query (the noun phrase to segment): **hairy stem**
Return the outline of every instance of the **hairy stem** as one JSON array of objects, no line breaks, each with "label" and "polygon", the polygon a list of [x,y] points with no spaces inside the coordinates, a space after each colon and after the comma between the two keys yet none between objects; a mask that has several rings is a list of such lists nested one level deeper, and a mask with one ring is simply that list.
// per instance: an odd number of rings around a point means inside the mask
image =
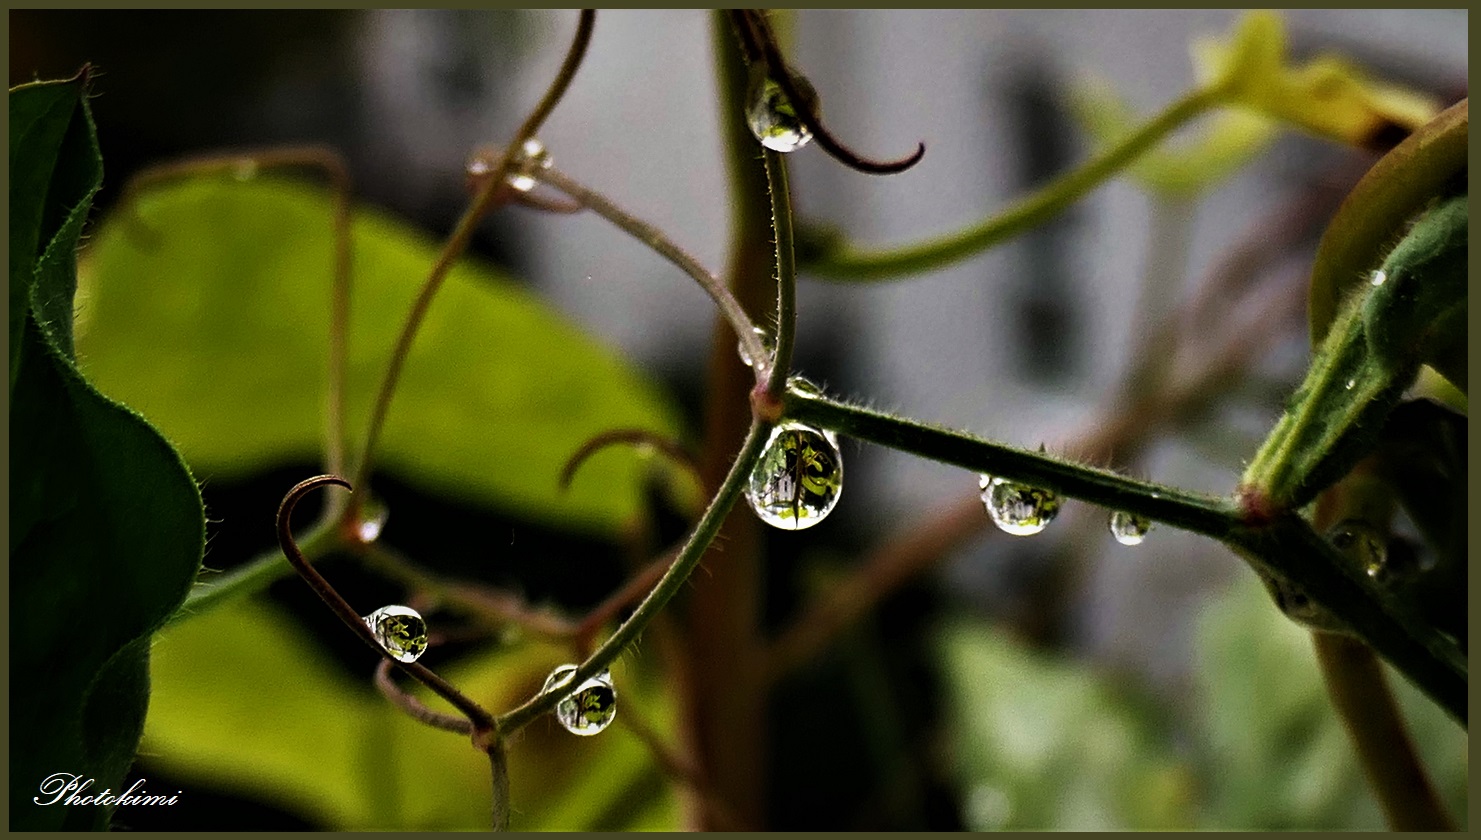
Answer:
[{"label": "hairy stem", "polygon": [[765,148],[764,156],[772,215],[773,236],[775,241],[777,298],[777,328],[775,354],[765,381],[765,393],[774,400],[783,396],[790,371],[796,333],[796,272],[791,205],[786,164],[783,154]]},{"label": "hairy stem", "polygon": [[881,280],[933,270],[972,256],[1039,225],[1049,219],[1117,173],[1179,127],[1220,103],[1223,94],[1216,88],[1199,88],[1179,99],[1137,131],[1078,168],[1063,175],[1036,192],[986,220],[955,233],[896,248],[872,250],[849,247],[830,249],[803,266],[806,271],[825,279],[854,280]]},{"label": "hairy stem", "polygon": [[[579,666],[567,684],[576,685],[604,670],[637,638],[652,619],[680,590],[713,540],[742,490],[751,470],[758,459],[769,429],[754,421],[745,441],[725,480],[673,564],[631,616]],[[506,734],[513,733],[539,716],[550,711],[562,697],[559,691],[541,694],[497,718],[499,731]]]}]

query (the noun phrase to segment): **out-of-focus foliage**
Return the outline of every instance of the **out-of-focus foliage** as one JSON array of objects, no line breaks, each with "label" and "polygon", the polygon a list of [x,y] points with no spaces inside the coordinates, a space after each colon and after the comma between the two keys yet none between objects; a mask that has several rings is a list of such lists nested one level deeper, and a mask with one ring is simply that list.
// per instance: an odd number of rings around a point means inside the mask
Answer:
[{"label": "out-of-focus foliage", "polygon": [[[151,189],[139,196],[136,217],[116,213],[96,236],[83,267],[78,347],[85,367],[104,390],[141,407],[173,439],[199,474],[209,478],[238,476],[292,460],[315,460],[323,445],[333,241],[329,195],[323,188],[268,178],[244,182],[209,176]],[[452,270],[413,347],[385,427],[378,458],[383,467],[434,492],[490,506],[528,519],[582,531],[612,533],[637,514],[641,471],[629,450],[609,449],[590,459],[565,494],[556,485],[562,465],[588,438],[615,427],[638,427],[675,437],[676,416],[655,387],[613,354],[507,279],[469,259]],[[435,260],[438,249],[427,237],[366,208],[355,213],[347,410],[352,440],[362,440],[368,412],[409,305]]]},{"label": "out-of-focus foliage", "polygon": [[1430,97],[1405,88],[1369,79],[1356,65],[1336,55],[1321,55],[1298,67],[1287,63],[1285,27],[1279,14],[1268,11],[1247,12],[1227,40],[1201,38],[1190,47],[1201,84],[1220,87],[1231,102],[1325,137],[1356,145],[1367,145],[1393,125],[1408,132],[1418,128],[1439,112],[1439,103]]},{"label": "out-of-focus foliage", "polygon": [[[154,649],[154,697],[141,750],[151,765],[177,776],[273,802],[333,830],[487,830],[492,806],[488,759],[463,736],[428,728],[395,709],[373,689],[369,676],[374,659],[366,652],[364,681],[355,681],[333,662],[292,617],[266,602],[245,599],[164,631]],[[612,669],[618,689],[618,720],[598,738],[570,735],[547,716],[524,730],[509,746],[514,830],[628,830],[677,828],[676,797],[645,747],[623,723],[623,715],[638,715],[668,739],[672,728],[669,702],[633,660],[619,660]],[[510,709],[538,691],[549,671],[566,660],[559,648],[530,641],[508,649],[495,649],[437,669],[451,682],[488,709]],[[451,710],[417,686],[416,695],[433,708]]]},{"label": "out-of-focus foliage", "polygon": [[[961,622],[949,626],[939,638],[951,705],[951,761],[962,789],[963,818],[969,828],[1285,830],[1328,829],[1382,830],[1383,820],[1324,690],[1308,632],[1277,615],[1254,577],[1242,576],[1208,608],[1198,629],[1193,691],[1178,705],[1158,708],[1106,677],[1064,658],[1027,649],[986,626]],[[1463,826],[1467,819],[1467,734],[1439,708],[1390,669],[1388,674],[1413,735],[1447,806]],[[1185,720],[1183,731],[1160,731],[1151,721]]]}]

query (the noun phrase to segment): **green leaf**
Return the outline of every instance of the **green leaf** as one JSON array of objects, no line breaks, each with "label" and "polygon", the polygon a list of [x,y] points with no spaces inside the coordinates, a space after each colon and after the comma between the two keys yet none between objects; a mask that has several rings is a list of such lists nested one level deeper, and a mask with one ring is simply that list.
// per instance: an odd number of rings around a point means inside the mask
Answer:
[{"label": "green leaf", "polygon": [[[143,744],[152,768],[274,803],[332,830],[487,830],[493,810],[488,759],[461,736],[423,726],[397,710],[371,688],[372,657],[366,651],[363,681],[356,681],[331,661],[292,616],[261,601],[246,598],[163,632],[152,663],[156,697]],[[598,737],[571,736],[548,718],[535,721],[513,741],[508,752],[514,830],[629,829],[631,822],[600,822],[635,784],[657,772],[642,745],[620,724],[624,703],[650,713],[666,710],[654,688],[638,682],[637,670],[621,660],[612,668],[619,695],[619,720]],[[436,669],[459,689],[494,711],[511,707],[539,690],[547,674],[563,660],[554,646],[530,644],[511,651],[497,651]],[[655,808],[672,816],[657,821],[660,828],[678,827],[670,793],[661,792],[631,810],[630,818],[654,821]],[[414,693],[432,708],[449,709],[418,686]],[[649,721],[668,724],[659,731],[672,732],[669,713]]]},{"label": "green leaf", "polygon": [[986,627],[962,622],[945,627],[939,642],[953,734],[951,764],[965,792],[963,817],[969,830],[1146,830],[1188,828],[1192,825],[1195,788],[1189,767],[1160,739],[1146,708],[1139,708],[1125,692],[1095,674],[1058,658],[1028,650]]},{"label": "green leaf", "polygon": [[1431,365],[1464,393],[1466,389],[1466,351],[1468,296],[1468,198],[1465,194],[1447,199],[1425,213],[1387,257],[1374,280],[1382,280],[1367,297],[1363,305],[1364,328],[1373,356],[1396,368],[1414,360]]},{"label": "green leaf", "polygon": [[1414,217],[1459,179],[1463,184],[1468,158],[1468,99],[1445,110],[1393,148],[1370,169],[1348,195],[1324,233],[1314,263],[1309,296],[1309,322],[1313,347],[1321,341],[1345,300],[1363,283]]},{"label": "green leaf", "polygon": [[103,171],[87,106],[87,71],[67,82],[30,84],[11,91],[11,530],[11,674],[18,689],[11,694],[11,825],[12,829],[105,828],[112,808],[94,805],[39,805],[33,800],[43,779],[58,772],[96,780],[84,795],[117,791],[134,754],[148,703],[147,660],[151,634],[183,599],[199,566],[204,544],[204,516],[197,488],[177,453],[140,416],[100,395],[76,370],[72,356],[72,303],[78,242]]},{"label": "green leaf", "polygon": [[1340,478],[1377,446],[1385,419],[1415,380],[1421,364],[1465,352],[1467,198],[1460,196],[1446,200],[1420,218],[1391,252],[1366,288],[1356,290],[1315,354],[1307,375],[1287,409],[1248,467],[1242,483],[1259,491],[1277,511],[1299,508]]},{"label": "green leaf", "polygon": [[[97,235],[83,273],[88,319],[79,325],[79,344],[99,385],[141,407],[177,442],[196,471],[209,477],[240,475],[290,460],[312,460],[322,448],[333,245],[329,195],[321,188],[267,178],[246,182],[207,177],[150,189],[137,200],[137,222],[153,235],[140,236],[127,219],[114,219]],[[641,469],[636,455],[616,449],[594,456],[564,494],[556,486],[562,465],[587,439],[614,427],[636,427],[677,438],[675,414],[654,385],[514,283],[470,259],[452,270],[417,337],[388,417],[377,464],[430,491],[498,508],[536,521],[596,533],[611,533],[638,515]],[[353,287],[348,372],[348,415],[352,436],[362,438],[373,398],[411,302],[435,259],[437,249],[426,237],[363,207],[353,217]]]},{"label": "green leaf", "polygon": [[[1195,660],[1196,753],[1201,763],[1200,784],[1205,800],[1202,829],[1222,830],[1383,830],[1383,819],[1362,776],[1348,736],[1333,713],[1316,663],[1309,632],[1274,615],[1257,581],[1241,575],[1199,615]],[[1448,808],[1464,826],[1467,783],[1466,733],[1457,723],[1390,669],[1387,674],[1416,744]]]}]

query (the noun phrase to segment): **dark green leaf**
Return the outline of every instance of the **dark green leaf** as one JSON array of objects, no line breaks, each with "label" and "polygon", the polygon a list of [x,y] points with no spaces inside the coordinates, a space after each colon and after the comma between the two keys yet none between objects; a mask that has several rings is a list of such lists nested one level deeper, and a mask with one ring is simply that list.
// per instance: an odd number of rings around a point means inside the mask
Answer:
[{"label": "dark green leaf", "polygon": [[85,74],[68,82],[28,85],[11,91],[12,235],[11,276],[11,640],[11,828],[16,829],[96,828],[106,826],[111,810],[103,806],[38,805],[33,800],[43,779],[57,772],[95,779],[89,793],[117,790],[133,758],[148,702],[147,663],[150,635],[181,602],[199,566],[204,541],[202,508],[195,484],[171,446],[137,415],[99,395],[74,367],[71,354],[75,253],[91,200],[101,181],[101,165],[87,108]]},{"label": "dark green leaf", "polygon": [[[141,408],[176,442],[196,472],[209,478],[244,474],[289,460],[312,460],[322,450],[333,247],[329,196],[323,188],[265,178],[248,182],[206,177],[152,189],[139,197],[137,223],[153,233],[144,237],[122,217],[105,224],[91,245],[81,280],[88,302],[78,344],[99,387]],[[676,415],[653,384],[520,287],[471,259],[452,270],[412,349],[382,438],[377,463],[424,488],[562,527],[607,534],[630,522],[639,510],[642,471],[639,456],[620,449],[605,450],[586,463],[566,493],[557,487],[562,465],[588,438],[617,427],[642,428],[677,438]],[[349,433],[360,440],[395,338],[438,250],[426,237],[363,207],[355,213],[348,397]]]}]

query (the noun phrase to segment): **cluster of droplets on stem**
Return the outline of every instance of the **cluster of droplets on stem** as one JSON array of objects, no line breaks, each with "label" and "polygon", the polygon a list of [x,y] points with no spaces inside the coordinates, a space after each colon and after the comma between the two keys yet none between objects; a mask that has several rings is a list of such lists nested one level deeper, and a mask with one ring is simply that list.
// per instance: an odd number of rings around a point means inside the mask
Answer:
[{"label": "cluster of droplets on stem", "polygon": [[778,424],[773,430],[746,485],[745,495],[752,508],[765,523],[784,530],[800,530],[811,527],[824,519],[836,506],[841,492],[843,468],[840,450],[833,432],[790,421]]},{"label": "cluster of droplets on stem", "polygon": [[[748,95],[747,123],[753,134],[762,145],[771,150],[784,153],[795,151],[807,145],[812,138],[812,134],[799,117],[796,109],[778,82],[762,73],[753,75]],[[805,79],[797,75],[792,81],[807,95],[812,93]]]},{"label": "cluster of droplets on stem", "polygon": [[427,624],[416,610],[400,605],[390,605],[379,609],[363,618],[380,645],[397,660],[404,663],[415,662],[428,647]]},{"label": "cluster of droplets on stem", "polygon": [[1040,533],[1055,519],[1061,506],[1061,502],[1057,494],[1051,491],[982,473],[979,480],[982,500],[993,522],[1006,533],[1018,536],[1028,536]]},{"label": "cluster of droplets on stem", "polygon": [[[537,185],[540,172],[553,166],[553,158],[541,141],[536,138],[530,138],[522,143],[514,158],[508,180],[510,186],[522,192],[528,192]],[[467,162],[466,171],[470,188],[475,191],[481,188],[493,174],[500,161],[488,150],[480,150]]]},{"label": "cluster of droplets on stem", "polygon": [[[599,733],[612,723],[616,715],[616,694],[609,671],[605,669],[586,680],[559,700],[553,712],[557,720],[567,731],[577,735],[590,736]],[[573,664],[558,666],[547,678],[541,693],[563,692],[579,667]]]}]

